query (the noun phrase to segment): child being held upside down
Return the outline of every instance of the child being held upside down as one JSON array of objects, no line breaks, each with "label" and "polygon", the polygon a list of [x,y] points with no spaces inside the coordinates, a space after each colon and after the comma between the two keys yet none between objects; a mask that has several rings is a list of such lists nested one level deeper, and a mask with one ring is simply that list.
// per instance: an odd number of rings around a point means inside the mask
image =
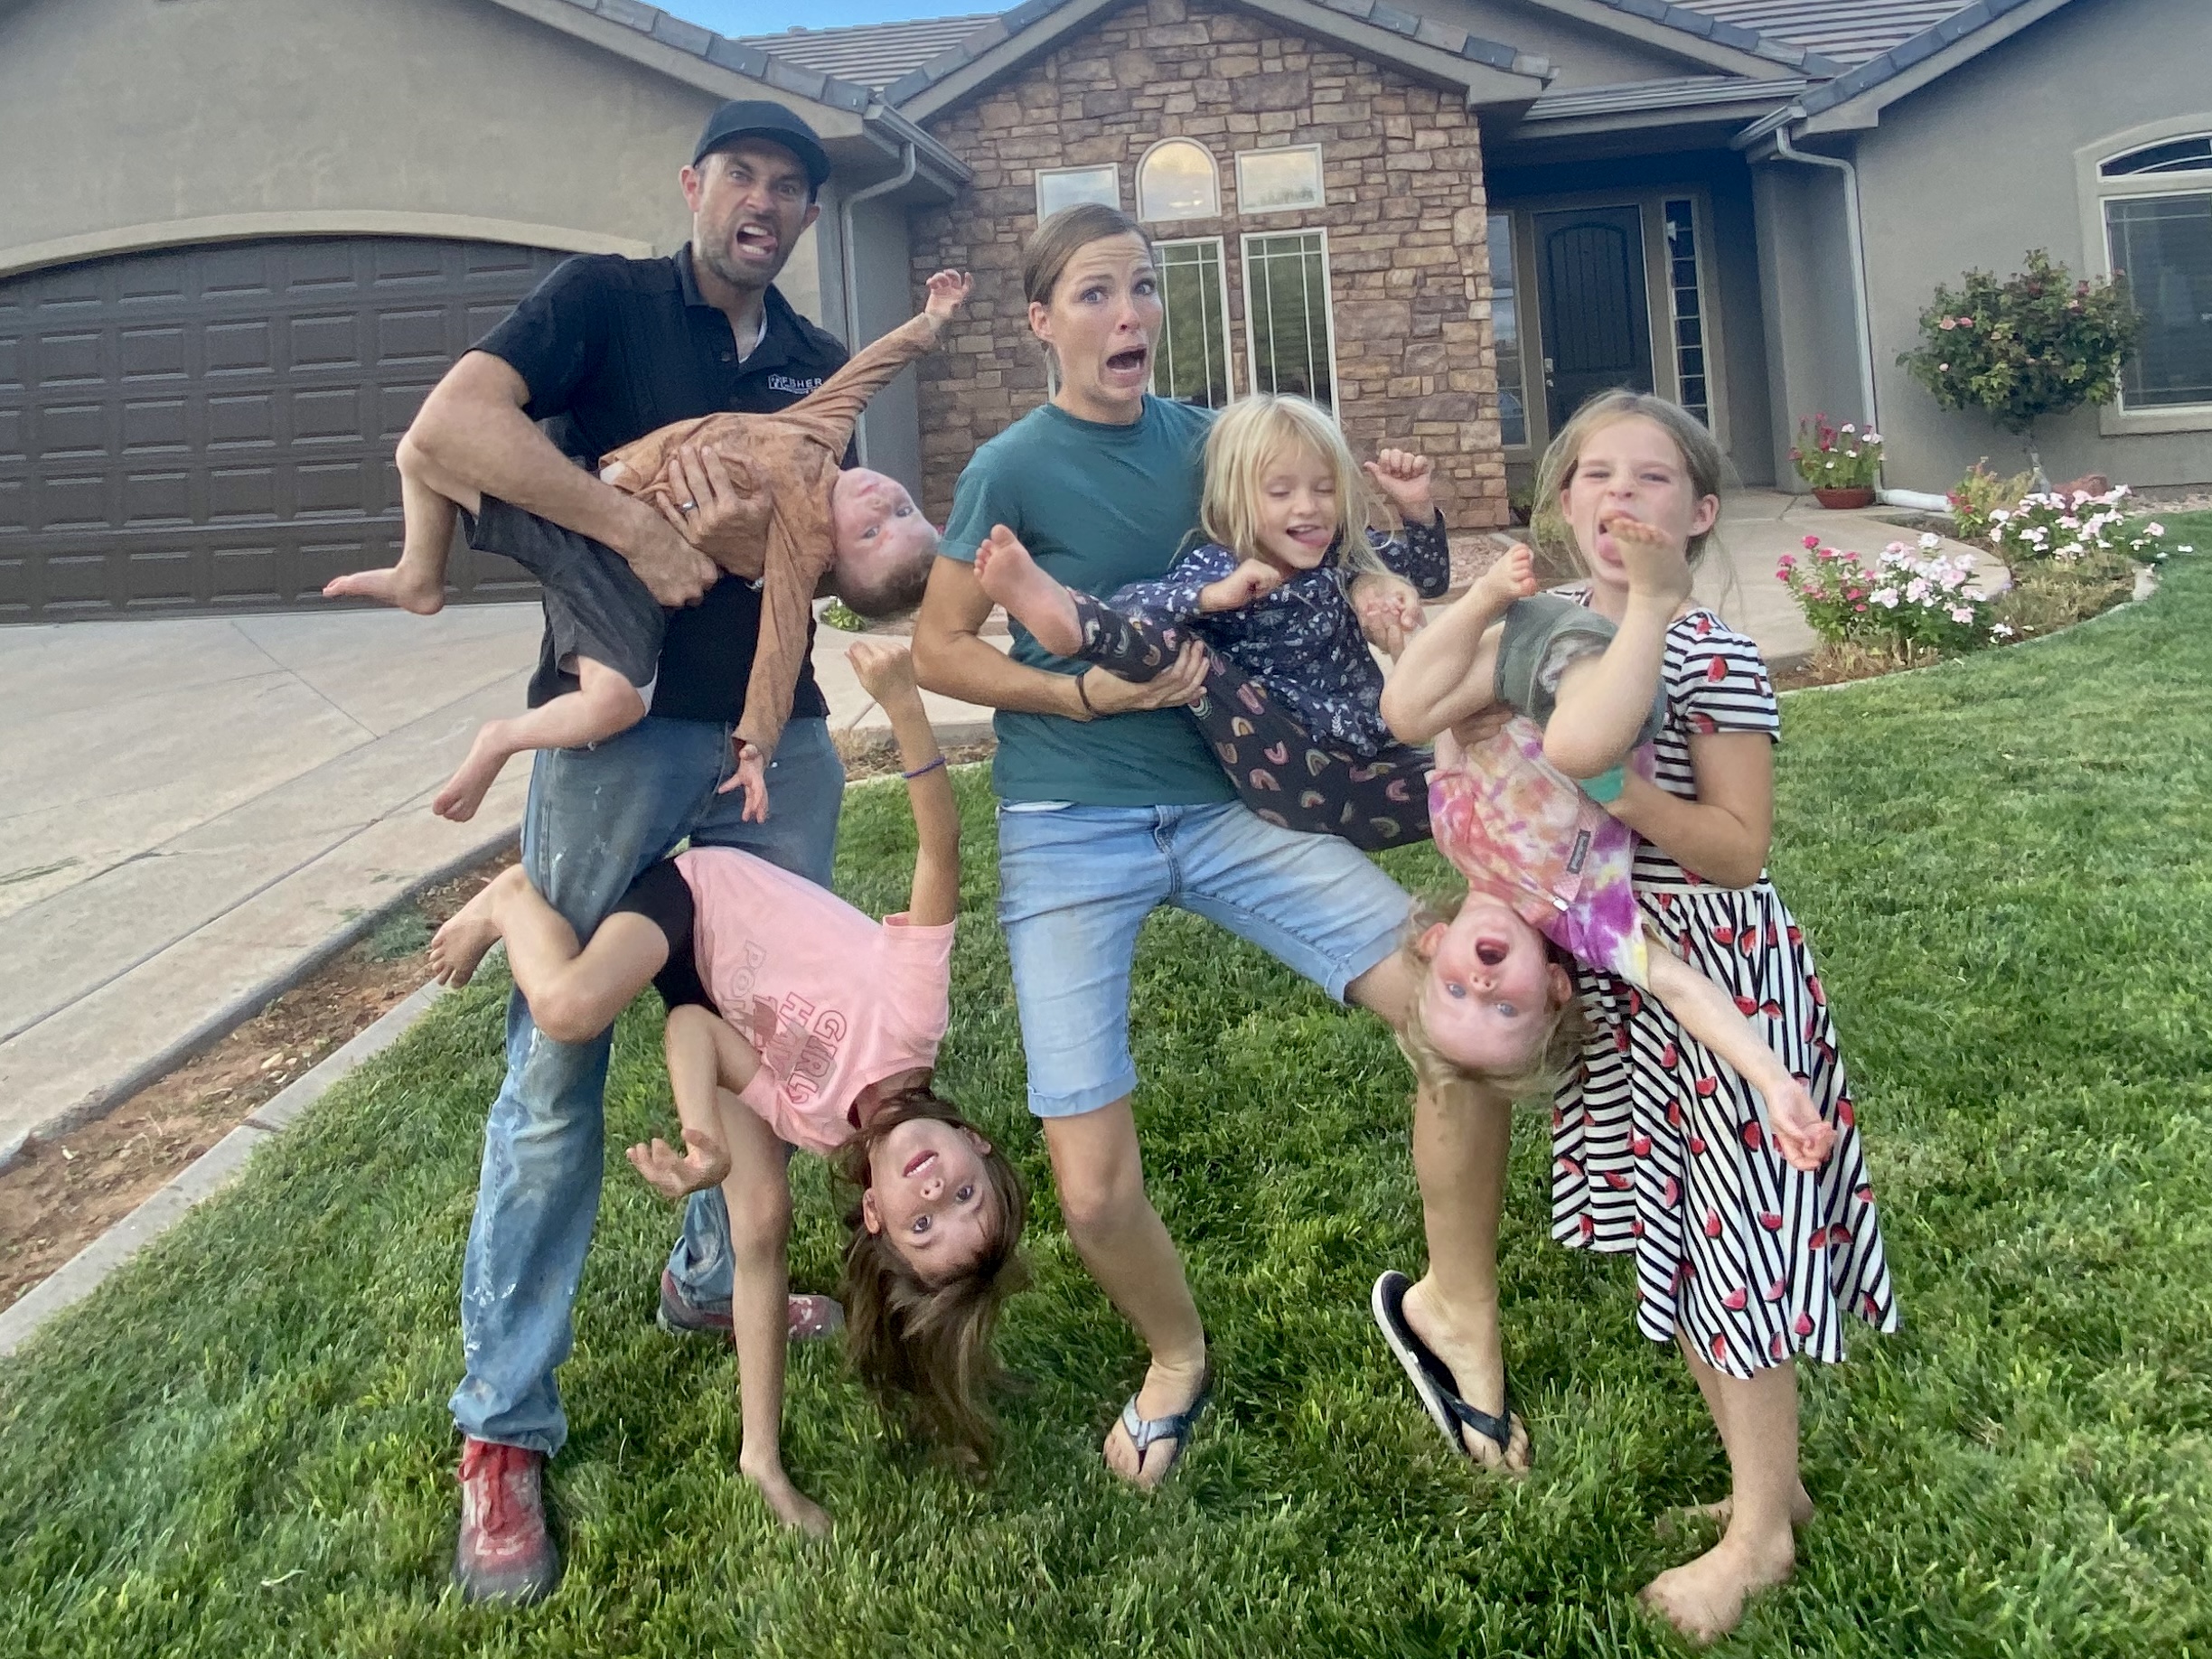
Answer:
[{"label": "child being held upside down", "polygon": [[732,1222],[733,1325],[742,1399],[741,1467],[785,1524],[826,1533],[830,1518],[792,1482],[782,1463],[780,1425],[787,1334],[788,1154],[794,1146],[830,1157],[859,1196],[850,1214],[842,1281],[849,1354],[859,1374],[887,1407],[909,1404],[919,1425],[957,1455],[978,1459],[989,1449],[989,1422],[980,1393],[995,1369],[989,1340],[1001,1303],[1023,1280],[1018,1253],[1026,1195],[1008,1159],[931,1090],[936,1054],[949,1020],[950,962],[959,897],[959,812],[904,649],[862,640],[850,651],[861,685],[885,707],[899,746],[918,839],[908,909],[877,923],[828,891],[736,848],[698,848],[648,867],[585,943],[513,867],[440,929],[430,952],[438,979],[464,984],[492,944],[504,940],[512,973],[539,1030],[557,1041],[584,1041],[607,1027],[649,983],[669,1005],[664,1040],[670,1086],[686,1147],[682,1157],[659,1139],[629,1148],[631,1163],[671,1198],[720,1182]]},{"label": "child being held upside down", "polygon": [[[737,738],[737,769],[721,789],[743,788],[748,821],[766,818],[765,769],[787,721],[808,641],[811,600],[823,582],[864,617],[895,616],[918,603],[936,553],[937,534],[897,481],[863,468],[839,468],[856,422],[869,398],[905,365],[927,354],[972,286],[966,276],[945,271],[930,277],[925,311],[859,352],[817,390],[776,414],[720,413],[661,427],[602,457],[600,478],[614,487],[659,502],[674,520],[695,509],[679,466],[681,451],[704,447],[726,464],[744,510],[742,548],[711,555],[728,573],[764,584],[762,621]],[[666,613],[623,558],[585,537],[436,475],[427,459],[404,439],[398,455],[405,532],[398,566],[340,576],[325,586],[325,596],[370,598],[426,615],[443,607],[446,561],[456,516],[474,548],[511,557],[539,581],[558,667],[576,675],[579,687],[514,718],[489,721],[478,733],[466,759],[434,800],[434,811],[457,821],[471,818],[507,759],[524,750],[597,744],[634,725],[650,709]]]}]

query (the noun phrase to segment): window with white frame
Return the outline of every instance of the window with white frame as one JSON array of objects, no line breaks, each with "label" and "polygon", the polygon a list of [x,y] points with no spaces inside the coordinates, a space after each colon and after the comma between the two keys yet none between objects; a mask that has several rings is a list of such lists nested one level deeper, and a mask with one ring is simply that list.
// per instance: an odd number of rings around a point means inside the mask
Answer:
[{"label": "window with white frame", "polygon": [[1324,205],[1325,196],[1321,148],[1317,145],[1240,152],[1236,156],[1238,208],[1241,214],[1316,209]]},{"label": "window with white frame", "polygon": [[1160,340],[1154,357],[1152,390],[1157,395],[1217,408],[1226,406],[1233,394],[1223,241],[1219,237],[1160,242],[1154,248],[1165,313]]},{"label": "window with white frame", "polygon": [[1669,198],[1663,202],[1667,279],[1677,380],[1677,401],[1700,422],[1711,426],[1710,384],[1700,278],[1695,204],[1691,199]]},{"label": "window with white frame", "polygon": [[1040,221],[1068,207],[1093,202],[1119,209],[1121,202],[1117,168],[1111,164],[1038,170],[1036,176],[1037,214]]},{"label": "window with white frame", "polygon": [[1336,407],[1334,347],[1326,232],[1316,230],[1244,236],[1242,246],[1250,378],[1252,390],[1302,396],[1334,412]]},{"label": "window with white frame", "polygon": [[1501,445],[1519,447],[1529,444],[1523,361],[1518,312],[1518,297],[1511,215],[1505,211],[1488,214],[1488,248],[1492,298],[1492,316],[1497,378]]},{"label": "window with white frame", "polygon": [[2097,168],[2111,268],[2124,276],[2143,325],[2139,345],[2123,371],[2122,410],[2140,411],[2212,405],[2212,132],[2162,140],[2104,159]]},{"label": "window with white frame", "polygon": [[1139,162],[1136,174],[1139,220],[1152,221],[1219,218],[1220,198],[1217,171],[1211,153],[1202,145],[1186,138],[1168,138],[1155,145]]}]

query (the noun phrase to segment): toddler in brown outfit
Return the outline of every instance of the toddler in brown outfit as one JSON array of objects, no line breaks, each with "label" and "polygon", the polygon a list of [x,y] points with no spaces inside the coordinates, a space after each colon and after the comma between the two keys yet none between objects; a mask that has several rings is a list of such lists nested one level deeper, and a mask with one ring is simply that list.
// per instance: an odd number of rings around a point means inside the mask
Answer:
[{"label": "toddler in brown outfit", "polygon": [[[839,464],[866,402],[906,364],[926,355],[972,286],[967,276],[942,271],[929,279],[925,311],[861,351],[818,389],[775,414],[719,413],[660,428],[602,457],[600,479],[626,492],[689,511],[677,464],[681,449],[708,448],[725,464],[743,508],[741,547],[709,554],[725,571],[762,584],[762,622],[737,737],[737,770],[722,789],[744,788],[747,820],[766,817],[765,769],[787,721],[807,644],[810,602],[822,582],[863,616],[895,615],[918,603],[936,552],[937,536],[902,484],[882,473]],[[404,541],[398,565],[333,579],[325,596],[371,598],[425,614],[443,608],[446,559],[456,518],[474,548],[511,557],[539,579],[560,666],[576,672],[579,687],[514,718],[488,722],[432,807],[455,821],[472,816],[508,757],[529,748],[586,746],[629,728],[649,710],[666,614],[623,559],[604,546],[487,496],[470,512],[413,476],[402,460]]]}]

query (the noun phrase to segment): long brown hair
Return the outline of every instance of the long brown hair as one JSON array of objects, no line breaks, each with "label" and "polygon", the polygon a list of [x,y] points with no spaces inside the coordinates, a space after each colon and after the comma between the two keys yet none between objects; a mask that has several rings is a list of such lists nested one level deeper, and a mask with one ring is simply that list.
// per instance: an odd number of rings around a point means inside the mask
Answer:
[{"label": "long brown hair", "polygon": [[1026,1192],[1017,1173],[994,1143],[981,1159],[995,1213],[979,1257],[965,1270],[934,1284],[922,1279],[886,1236],[866,1228],[860,1196],[869,1186],[872,1152],[893,1129],[912,1119],[929,1118],[965,1130],[970,1128],[953,1108],[923,1086],[889,1101],[837,1156],[838,1173],[857,1190],[846,1223],[848,1233],[839,1295],[846,1310],[848,1359],[888,1417],[904,1420],[963,1462],[979,1466],[990,1456],[994,1424],[984,1395],[1001,1373],[992,1344],[997,1320],[1005,1301],[1029,1281],[1017,1247],[1026,1223]]},{"label": "long brown hair", "polygon": [[[1572,995],[1553,1013],[1551,1023],[1528,1064],[1514,1073],[1486,1073],[1471,1068],[1443,1053],[1428,1032],[1423,1008],[1432,961],[1421,951],[1420,941],[1431,926],[1453,921],[1465,903],[1465,894],[1448,900],[1417,898],[1401,938],[1400,956],[1412,971],[1414,989],[1396,1039],[1420,1082],[1435,1091],[1467,1083],[1485,1083],[1517,1103],[1551,1100],[1563,1082],[1577,1071],[1590,1027],[1578,998]],[[1547,954],[1555,961],[1561,960],[1557,947],[1545,941]]]}]

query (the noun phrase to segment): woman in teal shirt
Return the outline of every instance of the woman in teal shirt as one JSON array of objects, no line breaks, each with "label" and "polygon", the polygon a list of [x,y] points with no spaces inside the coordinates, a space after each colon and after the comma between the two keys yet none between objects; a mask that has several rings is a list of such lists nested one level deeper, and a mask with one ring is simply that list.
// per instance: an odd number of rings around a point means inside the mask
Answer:
[{"label": "woman in teal shirt", "polygon": [[[1039,226],[1024,261],[1029,323],[1054,369],[1052,398],[979,448],[963,473],[914,638],[916,670],[927,688],[997,709],[1000,904],[1024,1035],[1030,1109],[1042,1121],[1066,1228],[1091,1272],[1148,1346],[1150,1369],[1106,1440],[1106,1461],[1127,1480],[1155,1486],[1178,1458],[1211,1390],[1204,1332],[1174,1243],[1147,1196],[1130,1100],[1138,1077],[1127,1044],[1129,984],[1138,930],[1151,909],[1168,903],[1220,923],[1324,988],[1397,1024],[1414,989],[1395,952],[1410,897],[1349,843],[1270,826],[1241,804],[1192,720],[1179,711],[1197,691],[1204,661],[1195,644],[1173,671],[1143,686],[1045,652],[1017,625],[1010,658],[978,636],[992,605],[973,576],[975,548],[998,522],[1013,529],[1045,569],[1069,586],[1098,594],[1164,573],[1198,518],[1207,411],[1150,397],[1151,351],[1164,316],[1150,247],[1139,226],[1114,209],[1093,204],[1067,210]],[[1495,1432],[1463,1437],[1470,1454],[1486,1462],[1526,1463],[1526,1436],[1508,1420],[1497,1322],[1495,1241],[1509,1126],[1506,1102],[1485,1093],[1418,1098],[1413,1149],[1426,1208],[1430,1270],[1406,1296],[1405,1317]]]}]

